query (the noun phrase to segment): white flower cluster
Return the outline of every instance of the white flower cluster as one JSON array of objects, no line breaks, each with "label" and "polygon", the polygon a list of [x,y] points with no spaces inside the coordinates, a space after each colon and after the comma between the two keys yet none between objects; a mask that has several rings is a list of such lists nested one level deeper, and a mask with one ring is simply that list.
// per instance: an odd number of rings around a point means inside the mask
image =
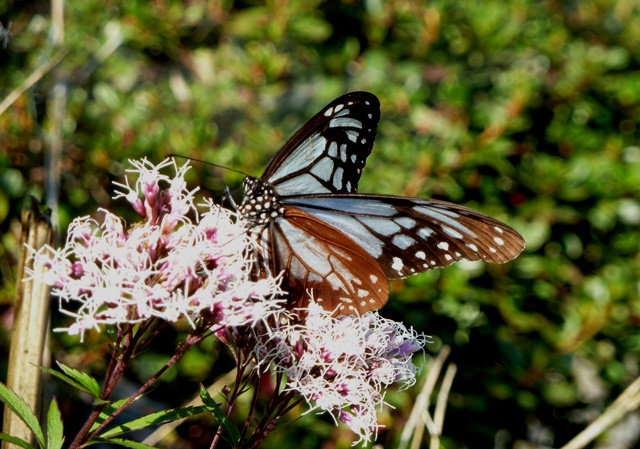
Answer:
[{"label": "white flower cluster", "polygon": [[291,325],[281,318],[280,325],[269,330],[270,339],[255,347],[256,359],[262,363],[268,363],[278,372],[287,376],[287,389],[300,393],[314,410],[329,412],[350,427],[359,437],[359,442],[368,442],[379,427],[376,413],[384,404],[384,390],[394,383],[401,383],[404,389],[414,384],[417,369],[411,360],[414,353],[422,349],[426,341],[426,337],[406,328],[403,324],[382,317],[376,312],[369,312],[361,316],[344,316],[336,318],[312,301],[304,323]]},{"label": "white flower cluster", "polygon": [[[49,268],[44,281],[52,287],[52,293],[60,298],[60,311],[76,318],[74,322],[66,331],[71,334],[81,334],[102,324],[136,323],[155,317],[169,321],[185,318],[193,321],[203,313],[212,318],[215,326],[232,326],[249,325],[265,319],[280,308],[278,301],[266,301],[268,297],[280,292],[278,280],[271,277],[254,283],[248,278],[250,261],[246,253],[250,245],[244,228],[234,222],[233,213],[210,202],[203,204],[204,213],[194,206],[194,190],[188,191],[184,177],[189,168],[187,164],[179,168],[171,158],[156,166],[145,160],[132,162],[138,175],[136,185],[118,184],[125,192],[117,192],[116,198],[125,197],[144,220],[126,229],[123,220],[105,209],[102,223],[88,217],[76,218],[70,226],[65,246],[57,250],[46,247],[32,254],[36,262]],[[170,177],[160,172],[168,166],[174,167],[175,176]]]}]

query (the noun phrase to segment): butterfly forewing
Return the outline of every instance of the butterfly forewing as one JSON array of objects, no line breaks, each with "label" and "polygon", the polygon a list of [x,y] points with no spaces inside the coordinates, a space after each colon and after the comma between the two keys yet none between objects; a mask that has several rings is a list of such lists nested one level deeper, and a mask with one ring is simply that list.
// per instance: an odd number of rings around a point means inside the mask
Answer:
[{"label": "butterfly forewing", "polygon": [[368,92],[354,92],[343,96],[329,104],[298,130],[269,163],[261,179],[271,185],[279,196],[327,193],[352,193],[357,191],[357,186],[367,158],[371,152],[380,115],[378,98]]}]

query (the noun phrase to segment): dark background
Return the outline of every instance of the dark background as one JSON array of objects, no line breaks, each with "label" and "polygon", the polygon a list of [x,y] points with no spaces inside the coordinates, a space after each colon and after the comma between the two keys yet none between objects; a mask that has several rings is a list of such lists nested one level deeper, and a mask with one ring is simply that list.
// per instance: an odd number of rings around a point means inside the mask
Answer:
[{"label": "dark background", "polygon": [[[59,127],[63,140],[59,184],[59,228],[63,231],[74,217],[94,213],[99,206],[122,211],[128,204],[111,200],[113,180],[122,180],[128,159],[146,157],[155,162],[174,152],[258,175],[290,134],[329,101],[350,90],[368,90],[381,99],[382,117],[375,146],[362,178],[359,191],[439,198],[476,208],[515,227],[527,241],[526,253],[508,265],[459,264],[392,284],[392,296],[383,313],[434,336],[426,354],[435,354],[446,343],[458,370],[449,400],[442,440],[444,448],[518,447],[523,441],[560,447],[592,420],[638,375],[640,172],[639,120],[640,84],[640,8],[633,0],[539,1],[347,1],[272,0],[267,3],[195,0],[189,1],[89,1],[65,2],[65,58],[0,116],[0,271],[3,281],[0,292],[0,373],[4,376],[11,329],[20,207],[27,193],[45,198],[46,160],[52,133]],[[56,53],[49,3],[8,0],[0,3],[0,23],[12,26],[6,49],[0,44],[0,101]],[[199,380],[209,384],[233,366],[223,348],[211,341],[181,361],[150,395],[155,407],[176,406],[195,394]],[[353,435],[312,413],[272,433],[265,448],[348,447]],[[84,343],[56,332],[53,336],[53,357],[99,377],[107,359],[106,334],[88,334]],[[377,441],[394,448],[417,391],[413,389],[385,397],[396,409],[383,411],[380,421],[387,426]],[[188,183],[202,186],[203,194],[221,197],[225,186],[238,190],[242,175],[196,163]],[[186,327],[175,326],[157,348],[142,355],[129,374],[134,387],[161,365]],[[185,423],[163,447],[208,447],[213,425],[207,419]],[[67,424],[81,419],[85,413],[71,392],[56,386]],[[56,78],[67,88],[62,120],[53,115],[51,96]],[[120,37],[123,42],[105,53],[100,47]],[[624,434],[623,424],[601,440]],[[293,421],[306,409],[302,406],[284,420]],[[630,417],[632,440],[640,428]]]}]

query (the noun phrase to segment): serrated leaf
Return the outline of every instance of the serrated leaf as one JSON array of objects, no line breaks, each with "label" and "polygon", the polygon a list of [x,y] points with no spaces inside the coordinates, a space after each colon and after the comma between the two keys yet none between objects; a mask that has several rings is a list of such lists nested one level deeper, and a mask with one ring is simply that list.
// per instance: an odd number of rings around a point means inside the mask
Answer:
[{"label": "serrated leaf", "polygon": [[71,386],[92,396],[93,396],[92,392],[79,383],[75,381],[69,377],[65,374],[50,368],[44,367],[40,367],[41,370],[57,378]]},{"label": "serrated leaf", "polygon": [[47,449],[60,449],[62,446],[64,441],[63,428],[63,424],[60,411],[56,399],[54,397],[51,403],[47,417]]},{"label": "serrated leaf", "polygon": [[198,406],[194,407],[189,407],[166,410],[153,413],[129,422],[121,424],[101,434],[99,438],[108,438],[126,433],[127,432],[143,429],[152,426],[160,425],[199,414],[207,411],[207,407],[203,406]]},{"label": "serrated leaf", "polygon": [[39,444],[43,447],[45,446],[45,440],[43,431],[39,424],[38,420],[34,413],[25,401],[13,391],[4,384],[0,382],[0,401],[4,402],[27,426],[34,433]]},{"label": "serrated leaf", "polygon": [[199,389],[199,393],[202,400],[205,405],[212,407],[219,407],[219,405],[215,401],[210,395],[204,385],[200,384]]},{"label": "serrated leaf", "polygon": [[0,432],[0,440],[9,442],[26,449],[37,449],[29,443],[19,438]]},{"label": "serrated leaf", "polygon": [[212,413],[224,431],[223,436],[233,447],[237,447],[240,442],[240,434],[239,432],[227,417],[220,407],[220,406],[209,394],[205,387],[201,383],[200,388],[200,396],[208,411]]},{"label": "serrated leaf", "polygon": [[80,371],[65,365],[58,361],[56,363],[65,374],[71,378],[76,382],[84,387],[90,395],[97,399],[101,398],[100,397],[101,391],[99,383],[92,377]]},{"label": "serrated leaf", "polygon": [[96,421],[91,427],[90,432],[92,432],[96,429],[109,417],[119,408],[127,402],[130,398],[124,398],[113,403],[106,406],[102,411]]},{"label": "serrated leaf", "polygon": [[157,449],[153,446],[151,446],[141,443],[130,440],[115,438],[109,439],[97,438],[91,440],[86,446],[94,444],[103,444],[118,445],[135,449]]}]

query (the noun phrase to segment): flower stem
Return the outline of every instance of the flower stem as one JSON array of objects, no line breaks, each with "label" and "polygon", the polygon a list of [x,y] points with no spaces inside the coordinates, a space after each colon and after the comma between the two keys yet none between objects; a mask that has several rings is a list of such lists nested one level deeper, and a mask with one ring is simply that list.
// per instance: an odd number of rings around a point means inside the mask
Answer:
[{"label": "flower stem", "polygon": [[187,338],[184,343],[178,345],[174,354],[170,360],[166,362],[164,366],[143,385],[120,407],[113,412],[95,431],[91,433],[90,438],[92,438],[96,436],[133,402],[153,385],[158,379],[165,372],[172,366],[194,345],[201,341],[201,337],[191,333]]},{"label": "flower stem", "polygon": [[[185,341],[177,346],[176,350],[171,359],[143,385],[121,406],[110,415],[94,430],[89,434],[91,429],[108,403],[104,403],[96,406],[68,449],[79,449],[88,441],[96,437],[119,415],[140,396],[150,388],[158,379],[165,372],[172,366],[194,345],[202,341],[203,329],[199,328],[188,335]],[[125,368],[135,353],[139,342],[147,329],[139,329],[135,336],[131,334],[131,327],[117,337],[122,346],[115,346],[112,359],[117,361],[109,364],[109,375],[106,379],[101,396],[103,400],[107,401],[124,373]]]}]

